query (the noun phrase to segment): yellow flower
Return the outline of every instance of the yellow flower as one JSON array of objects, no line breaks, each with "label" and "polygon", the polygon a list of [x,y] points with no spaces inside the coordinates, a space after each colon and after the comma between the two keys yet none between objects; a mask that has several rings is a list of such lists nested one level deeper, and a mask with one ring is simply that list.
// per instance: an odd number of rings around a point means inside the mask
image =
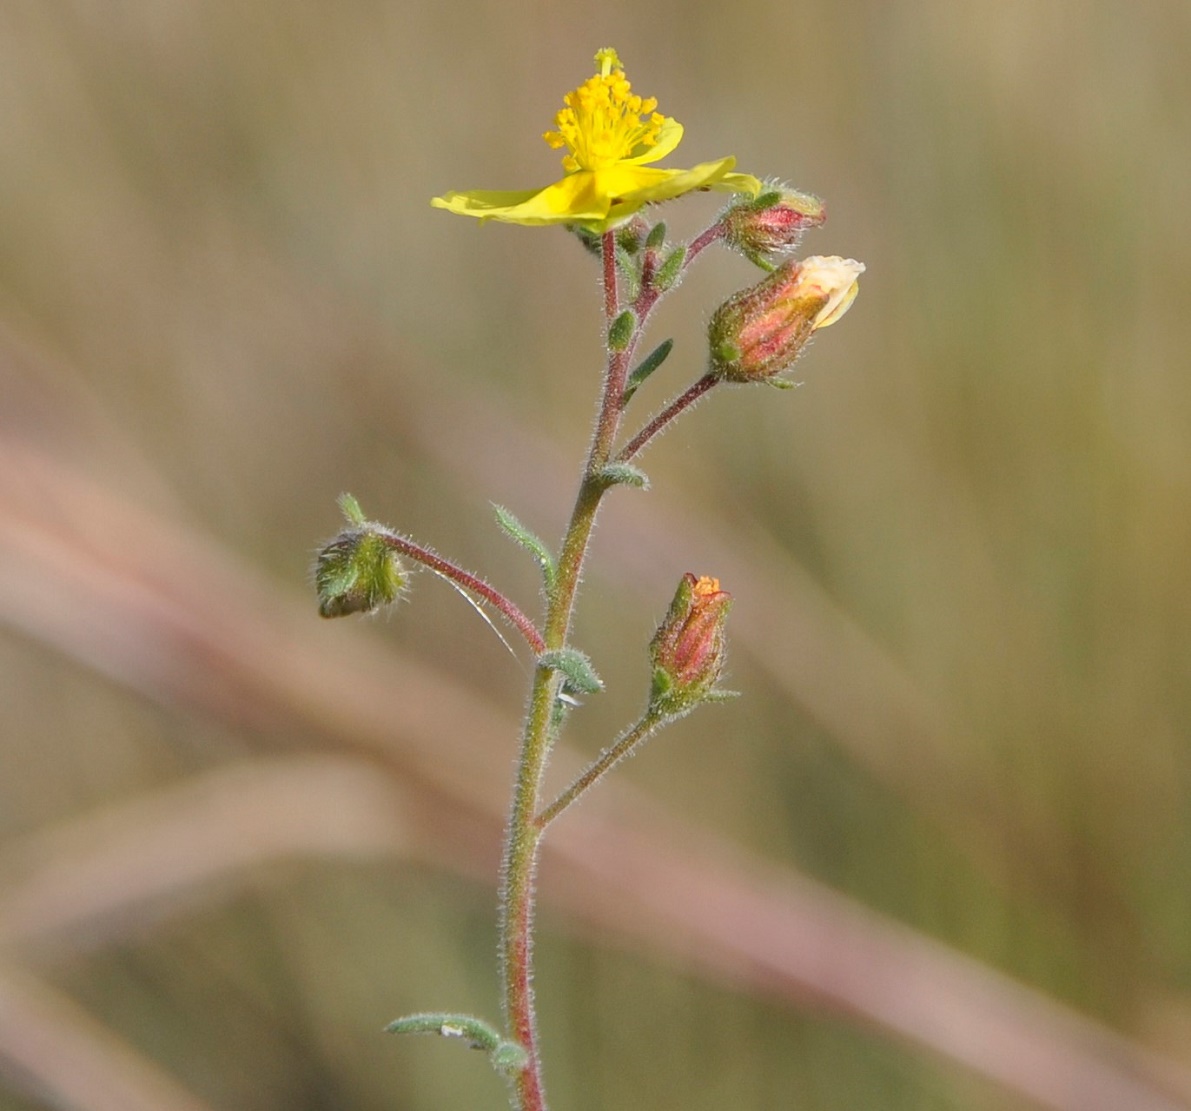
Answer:
[{"label": "yellow flower", "polygon": [[555,116],[555,129],[542,136],[554,149],[568,149],[562,161],[566,176],[541,190],[451,192],[431,200],[432,205],[463,215],[526,225],[570,224],[603,233],[646,205],[671,199],[702,188],[759,195],[762,183],[750,175],[732,172],[736,160],[730,156],[686,170],[656,168],[650,165],[673,151],[683,136],[683,125],[654,111],[657,101],[634,95],[615,51],[608,47],[595,54],[599,72],[564,98],[565,107]]}]

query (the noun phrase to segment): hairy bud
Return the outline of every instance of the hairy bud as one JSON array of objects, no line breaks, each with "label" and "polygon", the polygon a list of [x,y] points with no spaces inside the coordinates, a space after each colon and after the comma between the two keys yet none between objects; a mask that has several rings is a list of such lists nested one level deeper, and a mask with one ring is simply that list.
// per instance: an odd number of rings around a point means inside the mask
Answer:
[{"label": "hairy bud", "polygon": [[361,612],[370,613],[397,600],[408,581],[408,573],[387,541],[383,527],[365,520],[356,500],[345,494],[339,501],[350,525],[321,548],[317,556],[314,573],[320,614],[327,619]]},{"label": "hairy bud", "polygon": [[654,673],[650,707],[667,716],[684,712],[710,696],[723,668],[725,653],[724,628],[732,597],[720,589],[718,580],[694,575],[688,572],[683,577],[667,614],[650,643],[650,656]]},{"label": "hairy bud", "polygon": [[747,382],[771,380],[794,362],[814,332],[837,321],[848,310],[858,291],[858,278],[865,268],[862,263],[836,256],[813,256],[801,261],[788,261],[755,286],[737,293],[716,310],[708,329],[712,369],[722,380]]},{"label": "hairy bud", "polygon": [[826,207],[817,197],[786,188],[778,188],[766,192],[754,199],[745,200],[732,205],[721,218],[725,242],[765,269],[773,269],[771,260],[791,253],[797,246],[804,230],[823,225],[826,219]]}]

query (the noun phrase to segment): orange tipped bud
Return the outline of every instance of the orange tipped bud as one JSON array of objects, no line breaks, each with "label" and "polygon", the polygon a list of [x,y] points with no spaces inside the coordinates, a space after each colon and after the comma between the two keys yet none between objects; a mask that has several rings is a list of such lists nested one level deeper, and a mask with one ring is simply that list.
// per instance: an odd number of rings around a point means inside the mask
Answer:
[{"label": "orange tipped bud", "polygon": [[722,671],[725,654],[724,626],[731,603],[731,595],[721,590],[717,579],[696,576],[688,572],[683,577],[668,612],[651,641],[650,655],[654,670],[652,701],[654,708],[667,715],[684,712],[709,696]]}]

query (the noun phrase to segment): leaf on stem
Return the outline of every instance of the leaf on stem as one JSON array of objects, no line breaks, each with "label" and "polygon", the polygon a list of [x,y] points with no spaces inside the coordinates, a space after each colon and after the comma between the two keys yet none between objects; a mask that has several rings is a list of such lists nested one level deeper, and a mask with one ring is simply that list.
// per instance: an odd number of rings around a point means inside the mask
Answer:
[{"label": "leaf on stem", "polygon": [[654,288],[659,292],[667,291],[674,285],[681,273],[686,259],[686,246],[679,246],[670,253],[659,268],[653,280]]},{"label": "leaf on stem", "polygon": [[594,694],[603,690],[604,685],[587,656],[579,650],[572,648],[562,648],[543,652],[538,658],[538,663],[542,666],[558,671],[563,675],[569,688],[577,693],[586,694]]},{"label": "leaf on stem", "polygon": [[626,462],[611,462],[602,467],[598,473],[598,479],[608,487],[615,485],[625,485],[640,489],[649,489],[649,478],[642,470]]},{"label": "leaf on stem", "polygon": [[398,1034],[436,1034],[448,1038],[465,1039],[471,1048],[485,1051],[494,1069],[506,1076],[513,1075],[525,1068],[528,1058],[525,1049],[515,1042],[505,1039],[493,1026],[471,1015],[443,1012],[425,1012],[402,1017],[385,1027],[386,1032]]},{"label": "leaf on stem", "polygon": [[533,555],[542,570],[547,595],[553,590],[556,576],[556,567],[553,555],[544,542],[534,533],[523,525],[511,511],[495,503],[493,506],[499,526],[507,535]]},{"label": "leaf on stem", "polygon": [[673,339],[666,339],[653,350],[628,376],[622,398],[622,406],[626,404],[637,390],[654,371],[658,369],[670,354],[674,344]]},{"label": "leaf on stem", "polygon": [[609,329],[607,340],[609,349],[614,352],[624,351],[629,345],[637,326],[637,320],[635,314],[630,310],[625,309],[616,317]]}]

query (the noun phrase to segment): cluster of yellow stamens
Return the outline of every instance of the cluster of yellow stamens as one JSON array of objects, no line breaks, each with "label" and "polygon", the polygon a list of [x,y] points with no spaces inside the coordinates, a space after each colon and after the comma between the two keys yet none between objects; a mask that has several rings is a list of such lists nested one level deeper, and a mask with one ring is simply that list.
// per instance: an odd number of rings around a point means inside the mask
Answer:
[{"label": "cluster of yellow stamens", "polygon": [[581,170],[598,170],[640,155],[654,146],[666,117],[655,112],[656,99],[633,95],[615,50],[606,47],[597,53],[596,59],[601,71],[564,97],[565,107],[558,112],[555,119],[556,130],[547,132],[542,136],[554,149],[569,148],[569,153],[561,161],[568,174]]}]

